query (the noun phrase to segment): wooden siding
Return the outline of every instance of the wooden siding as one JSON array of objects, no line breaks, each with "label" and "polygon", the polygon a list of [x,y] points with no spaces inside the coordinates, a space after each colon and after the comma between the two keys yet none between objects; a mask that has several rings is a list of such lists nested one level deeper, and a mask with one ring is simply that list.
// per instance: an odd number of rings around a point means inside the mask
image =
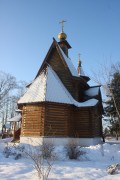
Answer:
[{"label": "wooden siding", "polygon": [[90,109],[85,107],[83,108],[74,108],[74,117],[73,117],[75,120],[75,136],[78,137],[92,137],[92,129],[91,116]]},{"label": "wooden siding", "polygon": [[64,137],[69,136],[69,120],[70,116],[69,116],[70,114],[69,107],[68,105],[53,103],[48,103],[47,105],[46,103],[45,110],[46,108],[45,115],[45,136],[59,136]]},{"label": "wooden siding", "polygon": [[43,136],[64,137],[81,137],[85,138],[98,136],[102,136],[102,127],[101,118],[99,110],[99,106],[93,107],[86,107],[78,108],[74,106],[70,105],[57,103],[52,103],[48,102],[44,104],[24,105],[22,109],[23,110],[22,117],[22,122],[21,135],[24,136]]},{"label": "wooden siding", "polygon": [[44,105],[36,104],[38,105],[23,105],[22,120],[22,124],[21,135],[24,136],[43,136],[44,134],[44,116],[45,112]]},{"label": "wooden siding", "polygon": [[101,136],[102,134],[102,130],[100,114],[95,114],[99,112],[98,110],[98,106],[94,107],[96,108],[90,107],[86,107],[78,108],[74,106],[67,105],[54,103],[47,103],[45,107],[46,111],[45,109],[45,136],[55,136],[74,137],[90,137]]}]

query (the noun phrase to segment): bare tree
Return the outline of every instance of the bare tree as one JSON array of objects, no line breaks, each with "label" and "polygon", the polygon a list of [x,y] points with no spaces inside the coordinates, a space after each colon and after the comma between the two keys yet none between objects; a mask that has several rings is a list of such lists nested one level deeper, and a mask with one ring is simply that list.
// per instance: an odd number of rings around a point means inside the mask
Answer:
[{"label": "bare tree", "polygon": [[44,142],[41,146],[38,142],[38,145],[37,146],[27,145],[25,147],[21,146],[20,147],[16,147],[20,152],[24,153],[26,157],[27,157],[32,161],[33,165],[33,167],[36,171],[39,179],[42,180],[47,180],[50,172],[52,168],[55,158],[55,155],[53,151],[54,151],[54,145],[51,143],[46,143]]},{"label": "bare tree", "polygon": [[112,75],[111,72],[112,74],[112,65],[110,65],[105,62],[104,63],[99,65],[99,70],[96,71],[98,72],[93,71],[93,76],[91,78],[93,81],[102,87],[106,94],[109,92],[108,84],[110,84]]},{"label": "bare tree", "polygon": [[16,78],[9,74],[5,73],[1,71],[0,72],[0,115],[3,121],[3,124],[7,119],[9,102],[10,98],[9,96],[11,91],[15,89],[17,86]]},{"label": "bare tree", "polygon": [[17,82],[15,77],[7,73],[0,71],[0,116],[2,123],[2,124],[6,124],[7,120],[15,115],[15,111],[17,107],[17,102],[20,97],[25,91],[26,85],[27,83],[23,81],[21,81]]},{"label": "bare tree", "polygon": [[106,94],[107,96],[108,94],[111,95],[112,99],[113,99],[114,103],[119,119],[120,119],[120,113],[117,106],[115,99],[114,94],[112,90],[111,83],[113,76],[113,75],[115,72],[119,72],[120,74],[120,63],[118,62],[119,63],[108,65],[106,64],[100,65],[99,70],[98,72],[93,72],[93,78],[92,76],[93,81],[94,81],[99,85],[102,87]]},{"label": "bare tree", "polygon": [[[111,113],[110,115],[111,121],[115,126],[114,131],[116,131],[117,138],[115,139],[118,139],[118,124],[120,128],[120,102],[116,95],[116,87],[118,91],[118,94],[117,94],[119,97],[120,87],[120,63],[118,62],[119,63],[108,65],[106,64],[100,65],[99,72],[93,72],[93,78],[92,78],[97,84],[101,85],[106,95],[108,100],[104,103],[109,103],[109,105],[111,101],[113,106],[111,109],[114,107],[114,113],[111,117]],[[115,79],[115,75],[118,75],[118,79],[116,82]],[[117,116],[117,122],[113,123],[116,118]],[[114,81],[114,85],[113,83]]]},{"label": "bare tree", "polygon": [[1,71],[0,72],[0,105],[2,105],[2,102],[9,93],[9,92],[15,88],[16,88],[17,84],[16,82],[16,78],[9,74],[5,73]]},{"label": "bare tree", "polygon": [[25,93],[26,89],[26,88],[28,84],[26,81],[19,81],[18,83],[17,81],[18,88],[17,95],[17,99],[18,99]]}]

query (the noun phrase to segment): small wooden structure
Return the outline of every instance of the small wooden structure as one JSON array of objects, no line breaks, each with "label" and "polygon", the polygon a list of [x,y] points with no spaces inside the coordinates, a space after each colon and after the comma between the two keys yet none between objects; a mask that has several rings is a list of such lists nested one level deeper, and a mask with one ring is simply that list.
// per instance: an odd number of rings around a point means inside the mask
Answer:
[{"label": "small wooden structure", "polygon": [[13,135],[13,140],[19,140],[20,139],[21,129],[21,120],[22,116],[21,118],[21,113],[18,113],[18,114],[7,121],[8,122],[12,125],[9,126],[11,126],[10,130],[12,135]]},{"label": "small wooden structure", "polygon": [[100,87],[96,86],[90,87],[88,83],[90,78],[84,74],[81,64],[80,57],[78,63],[78,69],[76,70],[73,65],[71,60],[68,55],[68,51],[71,47],[66,39],[66,34],[62,31],[59,35],[60,42],[57,42],[54,38],[52,44],[33,82],[29,85],[27,90],[25,94],[19,99],[18,104],[18,108],[22,110],[22,121],[20,142],[28,142],[27,138],[32,138],[33,140],[36,138],[41,139],[45,138],[49,139],[53,138],[57,144],[67,143],[70,138],[75,138],[79,139],[82,145],[87,145],[99,143],[101,141],[102,133],[102,112],[103,112],[101,96]]}]

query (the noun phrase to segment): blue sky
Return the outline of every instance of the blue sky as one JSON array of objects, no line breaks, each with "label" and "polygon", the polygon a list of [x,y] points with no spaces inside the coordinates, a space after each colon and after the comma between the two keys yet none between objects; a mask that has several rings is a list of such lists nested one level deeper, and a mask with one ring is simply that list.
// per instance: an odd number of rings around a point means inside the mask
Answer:
[{"label": "blue sky", "polygon": [[17,78],[17,80],[23,80],[29,82],[34,79],[43,60],[52,42],[53,37],[58,41],[57,35],[61,30],[59,23],[62,19],[66,19],[64,30],[68,37],[67,39],[70,44],[73,48],[69,51],[69,55],[75,67],[77,67],[78,53],[81,53],[82,66],[86,74],[91,76],[91,71],[98,71],[98,66],[106,61],[111,62],[116,62],[120,61],[120,1],[118,0],[50,0],[0,0],[0,70],[4,71],[11,74]]}]

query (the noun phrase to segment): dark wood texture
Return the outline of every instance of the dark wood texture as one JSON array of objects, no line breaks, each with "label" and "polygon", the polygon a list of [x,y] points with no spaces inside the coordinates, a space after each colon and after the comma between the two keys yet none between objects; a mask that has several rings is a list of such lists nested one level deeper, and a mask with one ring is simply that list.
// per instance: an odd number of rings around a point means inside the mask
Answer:
[{"label": "dark wood texture", "polygon": [[55,103],[48,103],[47,105],[46,103],[45,118],[45,136],[60,136],[64,137],[68,136],[69,118],[69,106],[67,105]]}]

